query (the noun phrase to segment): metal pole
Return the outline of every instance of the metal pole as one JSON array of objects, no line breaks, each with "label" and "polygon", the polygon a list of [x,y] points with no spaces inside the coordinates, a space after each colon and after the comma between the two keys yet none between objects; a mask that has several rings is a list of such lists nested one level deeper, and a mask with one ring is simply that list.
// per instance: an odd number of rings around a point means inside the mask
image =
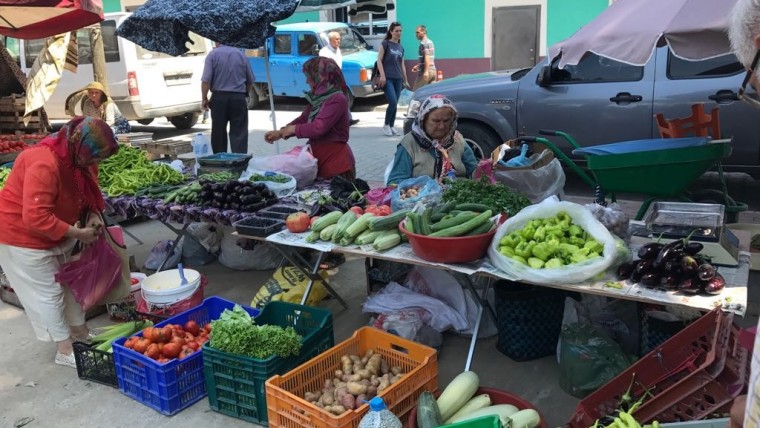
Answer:
[{"label": "metal pole", "polygon": [[108,88],[108,82],[104,47],[100,24],[96,24],[90,27],[89,35],[91,48],[94,80],[102,84],[106,88]]},{"label": "metal pole", "polygon": [[[273,98],[272,87],[269,63],[269,40],[265,41],[264,51],[265,67],[268,86],[269,99],[270,107],[270,119],[274,130],[278,129],[276,121],[276,115],[275,111]],[[274,143],[277,155],[280,151],[279,141]]]}]

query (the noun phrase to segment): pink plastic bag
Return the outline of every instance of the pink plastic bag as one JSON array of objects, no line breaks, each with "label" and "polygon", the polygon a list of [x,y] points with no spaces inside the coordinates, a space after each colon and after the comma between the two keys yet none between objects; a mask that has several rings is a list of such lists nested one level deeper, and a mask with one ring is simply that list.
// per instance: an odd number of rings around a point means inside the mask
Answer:
[{"label": "pink plastic bag", "polygon": [[369,204],[384,205],[391,206],[391,194],[394,188],[388,187],[384,188],[379,188],[373,189],[367,192],[365,196],[366,199]]},{"label": "pink plastic bag", "polygon": [[59,271],[56,275],[56,281],[67,286],[71,291],[75,299],[85,311],[101,302],[111,290],[120,285],[122,278],[122,260],[120,256],[109,244],[103,233],[95,242],[80,253],[78,259],[73,261],[62,264]]},{"label": "pink plastic bag", "polygon": [[261,157],[254,157],[249,161],[248,170],[271,171],[284,173],[293,176],[296,180],[298,189],[302,189],[312,184],[316,178],[317,174],[317,160],[312,153],[309,145],[304,146],[297,146],[287,152],[276,155]]}]

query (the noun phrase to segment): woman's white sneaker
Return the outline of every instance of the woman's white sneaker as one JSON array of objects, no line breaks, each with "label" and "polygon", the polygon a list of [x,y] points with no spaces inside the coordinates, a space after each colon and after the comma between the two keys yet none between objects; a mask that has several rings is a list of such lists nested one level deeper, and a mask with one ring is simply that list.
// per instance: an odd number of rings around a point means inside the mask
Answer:
[{"label": "woman's white sneaker", "polygon": [[76,362],[73,351],[71,354],[65,354],[57,352],[54,362],[56,364],[73,368],[76,368]]},{"label": "woman's white sneaker", "polygon": [[393,136],[394,134],[391,127],[387,125],[384,125],[383,128],[383,134],[386,136]]},{"label": "woman's white sneaker", "polygon": [[401,135],[400,132],[395,129],[395,128],[392,127],[390,128],[393,135],[396,136]]}]

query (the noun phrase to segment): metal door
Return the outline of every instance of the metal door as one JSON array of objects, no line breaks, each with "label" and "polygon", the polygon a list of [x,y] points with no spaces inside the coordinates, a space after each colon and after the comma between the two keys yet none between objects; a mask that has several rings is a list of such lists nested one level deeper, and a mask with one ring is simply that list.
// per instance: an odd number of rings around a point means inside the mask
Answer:
[{"label": "metal door", "polygon": [[492,70],[498,70],[511,68],[532,67],[538,61],[538,36],[540,24],[540,5],[529,5],[525,6],[503,7],[493,8],[492,33]]}]

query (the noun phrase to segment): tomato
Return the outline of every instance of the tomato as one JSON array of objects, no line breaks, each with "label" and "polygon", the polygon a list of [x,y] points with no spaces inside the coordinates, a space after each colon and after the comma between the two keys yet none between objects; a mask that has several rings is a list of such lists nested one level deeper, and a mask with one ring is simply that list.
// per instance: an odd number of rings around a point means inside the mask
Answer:
[{"label": "tomato", "polygon": [[139,353],[145,353],[151,342],[144,338],[140,338],[134,343],[133,347],[134,351],[138,352]]},{"label": "tomato", "polygon": [[158,345],[154,343],[148,346],[144,354],[150,358],[156,360],[161,357],[161,352],[159,349]]},{"label": "tomato", "polygon": [[165,341],[164,340],[163,331],[161,328],[153,328],[150,332],[150,336],[145,336],[152,342],[156,342],[156,343]]},{"label": "tomato", "polygon": [[354,206],[349,209],[349,210],[355,213],[357,217],[362,215],[364,212],[361,207],[355,206]]},{"label": "tomato", "polygon": [[205,331],[206,329],[207,334],[211,334],[212,328],[211,323],[206,323],[203,328]]},{"label": "tomato", "polygon": [[321,217],[319,216],[314,216],[310,218],[310,222],[309,226],[312,227],[315,222]]},{"label": "tomato", "polygon": [[309,215],[302,211],[300,211],[289,215],[286,219],[286,226],[289,231],[294,233],[298,233],[305,232],[309,228],[310,224],[310,220]]},{"label": "tomato", "polygon": [[132,349],[134,348],[134,344],[141,338],[134,336],[129,338],[125,341],[124,346],[127,348]]},{"label": "tomato", "polygon": [[135,278],[131,278],[131,285],[135,285],[139,283],[140,282],[139,279]]},{"label": "tomato", "polygon": [[173,343],[168,343],[164,345],[161,352],[164,357],[169,358],[176,358],[180,353],[182,349],[182,344],[171,342]]},{"label": "tomato", "polygon": [[192,320],[190,320],[186,322],[184,327],[185,331],[195,336],[199,334],[201,329],[197,322]]},{"label": "tomato", "polygon": [[366,212],[371,213],[377,216],[385,216],[390,214],[391,212],[390,207],[386,205],[377,205],[371,204],[373,205],[368,205],[366,208]]},{"label": "tomato", "polygon": [[178,358],[181,360],[189,356],[195,352],[195,351],[189,348],[185,348],[180,351]]},{"label": "tomato", "polygon": [[174,330],[169,326],[164,326],[161,330],[163,337],[163,342],[167,342],[170,341],[174,334]]},{"label": "tomato", "polygon": [[193,350],[197,350],[200,349],[201,345],[199,345],[199,343],[195,341],[190,341],[188,342],[187,343],[187,348],[189,348]]},{"label": "tomato", "polygon": [[143,329],[142,332],[144,338],[151,338],[153,334],[154,327],[147,327]]},{"label": "tomato", "polygon": [[181,346],[185,345],[185,344],[187,341],[185,337],[176,335],[174,336],[173,336],[169,343],[175,343],[180,345]]}]

